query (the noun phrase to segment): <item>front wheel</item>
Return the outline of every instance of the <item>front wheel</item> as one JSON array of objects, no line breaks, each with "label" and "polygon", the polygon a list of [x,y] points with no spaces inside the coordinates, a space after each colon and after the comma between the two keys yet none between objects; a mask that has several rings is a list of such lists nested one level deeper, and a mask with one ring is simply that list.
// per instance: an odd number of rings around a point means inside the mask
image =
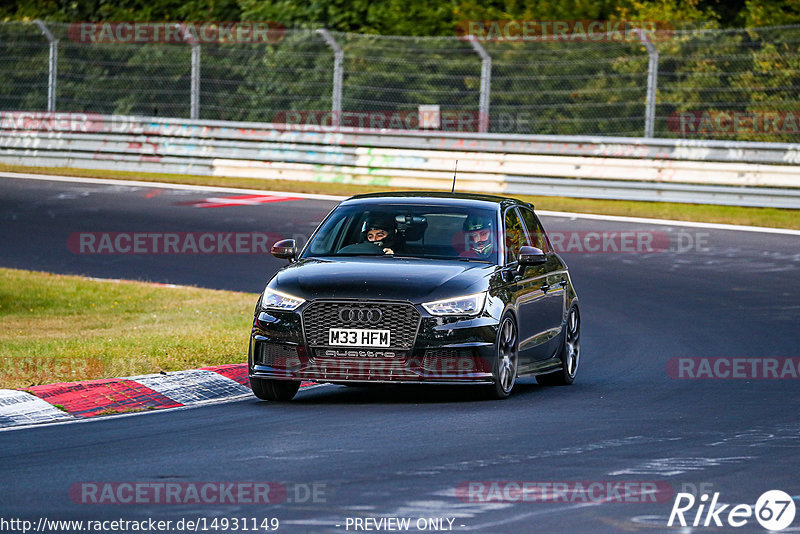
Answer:
[{"label": "front wheel", "polygon": [[560,355],[562,369],[556,372],[537,376],[537,383],[544,385],[569,385],[574,382],[578,369],[580,358],[580,316],[577,307],[573,306],[570,310],[567,319],[565,336]]},{"label": "front wheel", "polygon": [[501,322],[496,343],[496,357],[493,366],[493,385],[491,391],[493,398],[504,399],[510,395],[516,382],[518,363],[518,349],[517,326],[513,316],[507,314]]},{"label": "front wheel", "polygon": [[249,379],[252,391],[256,397],[262,400],[274,401],[278,401],[282,402],[289,401],[296,395],[300,385],[300,381],[279,380],[263,379],[250,377]]}]

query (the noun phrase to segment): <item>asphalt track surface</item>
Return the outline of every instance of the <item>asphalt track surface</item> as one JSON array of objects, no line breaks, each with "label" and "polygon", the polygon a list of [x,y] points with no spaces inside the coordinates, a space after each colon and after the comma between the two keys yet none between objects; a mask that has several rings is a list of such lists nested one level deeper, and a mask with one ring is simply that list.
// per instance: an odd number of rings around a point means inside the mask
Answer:
[{"label": "asphalt track surface", "polygon": [[[675,493],[696,488],[698,494],[719,492],[719,503],[754,503],[765,490],[780,489],[800,499],[800,420],[800,380],[674,379],[666,371],[669,359],[679,357],[800,357],[800,240],[797,236],[549,217],[542,219],[549,232],[598,231],[665,232],[672,250],[646,253],[564,253],[582,304],[582,361],[577,382],[571,387],[543,387],[524,379],[506,401],[476,401],[474,389],[323,386],[301,391],[292,403],[259,402],[255,398],[215,405],[0,432],[0,506],[3,518],[94,519],[279,518],[279,532],[345,532],[346,518],[397,517],[417,518],[454,518],[454,532],[665,532]],[[66,245],[75,232],[268,232],[283,236],[307,234],[335,203],[316,200],[294,200],[250,206],[199,208],[184,203],[221,195],[146,187],[110,186],[3,179],[0,184],[0,266],[258,292],[283,262],[257,254],[225,255],[75,254]],[[270,504],[192,504],[90,505],[71,500],[70,487],[81,482],[206,482],[278,481],[288,489],[286,501]],[[633,481],[667,484],[672,493],[653,502],[520,502],[513,497],[481,503],[458,497],[456,489],[472,481],[566,482]],[[680,532],[764,532],[752,516],[742,528],[687,527]],[[317,499],[306,499],[306,487],[317,486]],[[691,523],[698,506],[685,514]],[[800,530],[800,516],[789,529]]]}]

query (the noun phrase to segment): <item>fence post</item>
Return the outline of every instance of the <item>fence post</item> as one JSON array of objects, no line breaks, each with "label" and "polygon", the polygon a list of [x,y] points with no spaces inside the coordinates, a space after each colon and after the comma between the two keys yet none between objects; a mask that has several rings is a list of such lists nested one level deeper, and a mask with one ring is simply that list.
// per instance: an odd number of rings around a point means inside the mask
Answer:
[{"label": "fence post", "polygon": [[334,67],[333,82],[332,105],[332,126],[336,127],[340,126],[342,100],[343,68],[343,50],[327,29],[316,29],[317,33],[319,33],[334,53]]},{"label": "fence post", "polygon": [[473,48],[481,58],[481,75],[480,86],[479,109],[479,132],[484,133],[488,132],[491,79],[492,61],[491,57],[477,40],[475,35],[469,35],[469,41]]},{"label": "fence post", "polygon": [[43,21],[37,19],[33,21],[49,41],[49,63],[48,86],[48,95],[47,102],[48,112],[52,113],[55,112],[56,106],[57,62],[58,64],[58,41],[46,26]]},{"label": "fence post", "polygon": [[648,71],[646,101],[645,118],[645,138],[654,138],[654,128],[657,86],[658,62],[659,57],[657,48],[653,45],[649,38],[642,29],[638,29],[637,32],[648,53]]},{"label": "fence post", "polygon": [[200,80],[201,58],[201,48],[199,43],[191,43],[191,84],[190,97],[191,101],[190,108],[190,118],[196,121],[199,117],[200,95]]},{"label": "fence post", "polygon": [[199,119],[200,95],[201,48],[200,44],[185,24],[179,24],[178,26],[182,31],[184,41],[190,44],[191,48],[191,63],[190,86],[190,119],[195,120]]}]

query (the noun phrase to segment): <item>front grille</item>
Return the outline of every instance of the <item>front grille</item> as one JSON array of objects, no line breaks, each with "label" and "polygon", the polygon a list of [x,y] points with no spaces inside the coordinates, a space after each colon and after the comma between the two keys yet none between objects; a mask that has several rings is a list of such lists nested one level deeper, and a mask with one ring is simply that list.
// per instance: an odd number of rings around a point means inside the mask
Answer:
[{"label": "front grille", "polygon": [[430,349],[425,351],[422,366],[425,371],[439,372],[450,369],[455,370],[464,370],[465,366],[472,363],[473,353],[472,349]]},{"label": "front grille", "polygon": [[[391,331],[391,348],[408,350],[413,347],[421,316],[412,304],[405,303],[338,301],[317,301],[311,303],[303,312],[302,316],[304,332],[309,346],[323,346],[328,344],[328,329],[333,328],[348,328],[387,329]],[[378,322],[368,324],[346,323],[340,319],[339,314],[342,307],[358,308],[367,310],[378,309],[382,310],[382,317]]]},{"label": "front grille", "polygon": [[262,343],[257,343],[256,356],[256,363],[262,365],[279,368],[288,368],[297,367],[300,363],[295,346],[271,343]]}]

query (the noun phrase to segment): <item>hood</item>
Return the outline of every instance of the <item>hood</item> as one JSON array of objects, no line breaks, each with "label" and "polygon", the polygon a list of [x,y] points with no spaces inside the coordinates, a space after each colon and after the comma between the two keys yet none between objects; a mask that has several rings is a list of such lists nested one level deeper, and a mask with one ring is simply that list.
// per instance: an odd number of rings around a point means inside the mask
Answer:
[{"label": "hood", "polygon": [[404,300],[419,303],[484,291],[489,288],[489,278],[496,267],[485,263],[386,257],[369,258],[351,257],[345,258],[306,259],[286,267],[277,273],[269,283],[269,287],[306,299],[373,299]]}]

